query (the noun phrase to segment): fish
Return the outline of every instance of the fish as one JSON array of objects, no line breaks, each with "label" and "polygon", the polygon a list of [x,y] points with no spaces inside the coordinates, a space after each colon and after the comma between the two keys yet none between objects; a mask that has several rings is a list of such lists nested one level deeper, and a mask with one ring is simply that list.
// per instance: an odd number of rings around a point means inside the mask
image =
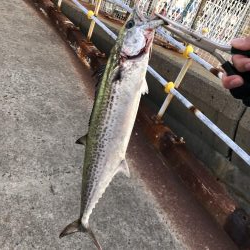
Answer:
[{"label": "fish", "polygon": [[89,235],[98,250],[103,249],[99,243],[89,225],[89,219],[93,210],[116,174],[122,171],[127,177],[131,176],[125,156],[135,121],[141,96],[149,91],[146,80],[146,74],[156,27],[163,25],[163,21],[152,18],[147,18],[136,7],[119,33],[117,40],[111,52],[100,83],[90,118],[88,134],[78,139],[76,143],[85,145],[85,152],[82,177],[81,204],[80,216],[77,220],[66,226],[59,236],[60,238],[76,232],[83,232]]}]

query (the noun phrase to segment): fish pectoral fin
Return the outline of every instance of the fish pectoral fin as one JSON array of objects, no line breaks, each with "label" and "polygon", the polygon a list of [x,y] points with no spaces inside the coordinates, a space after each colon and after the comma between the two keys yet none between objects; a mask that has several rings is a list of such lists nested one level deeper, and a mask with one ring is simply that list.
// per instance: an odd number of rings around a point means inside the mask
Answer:
[{"label": "fish pectoral fin", "polygon": [[130,177],[130,173],[128,165],[126,160],[124,160],[126,159],[122,160],[118,168],[118,171],[123,173],[129,178]]},{"label": "fish pectoral fin", "polygon": [[86,143],[87,135],[85,135],[81,137],[75,142],[77,144],[84,145],[85,147]]},{"label": "fish pectoral fin", "polygon": [[148,85],[146,79],[144,78],[141,89],[141,93],[142,95],[147,94],[148,94],[149,90],[148,89]]},{"label": "fish pectoral fin", "polygon": [[59,236],[59,238],[61,238],[70,234],[77,233],[75,232],[80,232],[87,233],[88,235],[91,239],[97,248],[98,250],[102,250],[102,248],[95,236],[92,230],[88,227],[83,226],[81,222],[81,219],[79,219],[77,220],[65,227],[65,228],[61,233]]}]

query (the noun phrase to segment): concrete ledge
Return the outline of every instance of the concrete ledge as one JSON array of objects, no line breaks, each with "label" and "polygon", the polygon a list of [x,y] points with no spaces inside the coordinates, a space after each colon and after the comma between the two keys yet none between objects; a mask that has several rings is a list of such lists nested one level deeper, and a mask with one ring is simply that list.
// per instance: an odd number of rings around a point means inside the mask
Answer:
[{"label": "concrete ledge", "polygon": [[[217,177],[227,184],[228,188],[232,190],[237,199],[240,201],[244,208],[250,211],[250,201],[238,193],[246,193],[246,189],[239,184],[239,180],[244,178],[246,185],[250,182],[250,174],[247,169],[249,168],[233,155],[229,147],[222,142],[190,112],[180,103],[174,99],[169,108],[164,118],[167,125],[178,135],[184,137],[188,148],[202,161],[212,170]],[[232,139],[236,138],[236,142],[246,150],[249,150],[249,126],[247,126],[250,115],[248,111],[241,120],[246,108],[240,101],[233,98],[228,91],[221,87],[221,81],[204,69],[199,64],[194,63],[185,78],[183,83],[180,88],[180,92],[187,98]],[[154,46],[154,50],[150,63],[160,74],[168,80],[174,81],[180,70],[184,62],[184,60],[181,55],[162,48],[158,46]],[[64,1],[62,5],[62,10],[66,16],[78,26],[79,26],[85,35],[89,27],[90,21],[72,4]],[[100,50],[108,55],[115,42],[102,30],[97,25],[93,34],[92,41]],[[153,77],[148,74],[147,79],[149,87],[150,93],[147,97],[159,107],[162,103],[165,97],[162,87]],[[106,19],[104,20],[111,29],[117,33],[119,27]],[[233,162],[237,167],[231,164],[230,159],[233,158]]]}]

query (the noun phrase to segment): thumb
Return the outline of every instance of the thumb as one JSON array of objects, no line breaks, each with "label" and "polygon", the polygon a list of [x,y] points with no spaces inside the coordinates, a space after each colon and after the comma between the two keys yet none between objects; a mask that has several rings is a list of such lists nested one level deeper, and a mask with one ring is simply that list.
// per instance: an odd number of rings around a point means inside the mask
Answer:
[{"label": "thumb", "polygon": [[231,43],[232,46],[237,49],[244,50],[242,51],[249,50],[250,48],[250,35],[249,37],[243,38],[237,38],[232,40]]}]

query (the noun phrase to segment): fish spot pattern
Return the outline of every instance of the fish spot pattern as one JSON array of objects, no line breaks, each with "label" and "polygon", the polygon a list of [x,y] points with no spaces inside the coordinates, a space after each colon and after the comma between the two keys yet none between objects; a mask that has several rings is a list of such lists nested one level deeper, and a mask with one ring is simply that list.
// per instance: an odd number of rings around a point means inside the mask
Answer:
[{"label": "fish spot pattern", "polygon": [[[140,91],[142,83],[140,79],[137,81],[133,81],[136,74],[132,75],[131,73],[134,67],[140,68],[139,64],[130,63],[127,65],[123,65],[119,68],[116,67],[114,75],[112,80],[105,82],[106,86],[105,92],[100,85],[97,102],[100,102],[99,111],[93,114],[94,119],[91,123],[91,127],[88,134],[88,138],[86,146],[83,175],[83,191],[82,210],[87,211],[85,215],[85,220],[90,215],[96,204],[119,169],[120,162],[125,159],[125,154],[130,135],[127,136],[127,132],[123,132],[132,130],[134,121],[137,111],[141,94]],[[124,111],[128,112],[124,116]],[[141,70],[137,73],[140,74]],[[112,85],[107,87],[107,85]]]}]

